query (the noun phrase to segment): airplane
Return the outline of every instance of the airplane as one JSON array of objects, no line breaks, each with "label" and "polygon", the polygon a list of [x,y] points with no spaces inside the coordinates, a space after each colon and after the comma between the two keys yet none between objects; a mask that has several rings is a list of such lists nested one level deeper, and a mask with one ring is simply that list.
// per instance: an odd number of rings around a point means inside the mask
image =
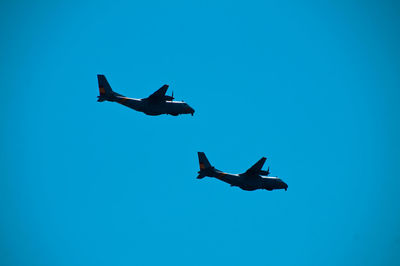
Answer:
[{"label": "airplane", "polygon": [[165,95],[169,85],[164,85],[159,89],[148,97],[141,99],[135,99],[126,97],[117,93],[112,90],[105,76],[101,74],[97,75],[100,94],[97,101],[101,102],[105,101],[116,102],[140,112],[142,112],[148,115],[157,116],[155,115],[167,114],[175,116],[182,114],[189,114],[193,115],[195,111],[186,103],[182,101],[174,101],[173,92],[171,96]]},{"label": "airplane", "polygon": [[263,157],[256,163],[245,172],[240,174],[231,174],[223,172],[214,168],[209,162],[204,152],[198,152],[198,156],[199,160],[200,170],[198,173],[197,179],[201,179],[207,176],[216,178],[231,185],[232,186],[236,186],[244,190],[248,191],[252,191],[258,189],[265,189],[269,191],[276,189],[283,189],[287,190],[288,186],[287,184],[277,177],[272,177],[268,175],[270,174],[269,167],[267,171],[261,169],[266,161],[266,157]]}]

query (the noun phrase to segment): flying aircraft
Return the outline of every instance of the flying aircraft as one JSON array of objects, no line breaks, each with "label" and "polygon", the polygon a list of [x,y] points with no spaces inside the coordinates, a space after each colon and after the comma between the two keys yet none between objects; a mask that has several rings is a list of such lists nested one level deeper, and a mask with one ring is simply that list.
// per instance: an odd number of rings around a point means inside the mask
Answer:
[{"label": "flying aircraft", "polygon": [[268,175],[270,174],[269,167],[267,171],[261,170],[267,158],[263,157],[256,163],[245,172],[241,174],[231,174],[223,172],[214,168],[209,162],[204,152],[198,152],[198,155],[200,167],[199,175],[196,178],[201,179],[206,176],[213,177],[230,184],[231,186],[235,186],[239,187],[244,190],[251,191],[258,189],[265,189],[269,191],[276,189],[283,189],[287,190],[288,186],[287,184],[277,177],[272,177]]},{"label": "flying aircraft", "polygon": [[112,90],[105,76],[103,75],[97,75],[100,94],[98,97],[98,102],[108,101],[112,102],[116,102],[140,112],[142,112],[148,115],[157,116],[155,115],[167,114],[175,116],[182,114],[189,114],[193,115],[195,111],[186,103],[182,101],[174,101],[173,92],[171,96],[165,95],[169,85],[164,85],[159,89],[148,97],[147,98],[139,99],[128,98],[117,93]]}]

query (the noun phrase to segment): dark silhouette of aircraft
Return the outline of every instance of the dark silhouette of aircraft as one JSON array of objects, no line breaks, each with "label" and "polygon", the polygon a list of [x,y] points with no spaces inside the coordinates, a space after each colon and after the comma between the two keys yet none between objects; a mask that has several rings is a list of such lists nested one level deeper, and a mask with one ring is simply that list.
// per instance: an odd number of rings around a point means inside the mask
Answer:
[{"label": "dark silhouette of aircraft", "polygon": [[128,98],[117,93],[112,90],[104,75],[97,75],[100,94],[98,97],[98,102],[108,101],[112,102],[116,102],[140,112],[150,115],[154,116],[156,115],[167,114],[175,116],[182,114],[191,114],[193,117],[194,109],[184,102],[178,101],[174,101],[173,92],[171,96],[165,95],[169,85],[164,85],[159,89],[148,97],[147,98],[139,99]]},{"label": "dark silhouette of aircraft", "polygon": [[250,191],[258,189],[265,189],[269,191],[276,189],[283,189],[287,190],[288,186],[287,184],[277,177],[272,177],[268,175],[270,174],[269,167],[267,171],[261,170],[267,158],[263,157],[261,159],[245,172],[241,174],[231,174],[223,172],[214,168],[209,162],[204,152],[198,152],[198,155],[200,167],[199,175],[196,178],[201,179],[206,176],[213,177],[230,184],[231,186],[235,186],[239,187],[244,190]]}]

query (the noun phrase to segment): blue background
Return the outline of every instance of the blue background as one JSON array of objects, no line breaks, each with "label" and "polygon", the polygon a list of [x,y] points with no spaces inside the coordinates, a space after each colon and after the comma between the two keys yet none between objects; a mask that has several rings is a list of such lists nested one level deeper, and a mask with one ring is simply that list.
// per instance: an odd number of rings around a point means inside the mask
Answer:
[{"label": "blue background", "polygon": [[[0,265],[311,265],[400,265],[400,206],[398,165],[399,159],[400,34],[399,19],[400,5],[392,1],[285,1],[255,1],[14,1],[0,4],[1,57],[0,64],[1,91],[0,259]],[[150,117],[117,104],[96,102],[98,73],[105,74],[114,90],[126,96],[137,98],[146,97],[164,84],[169,84],[178,100],[184,100],[197,110],[195,115]],[[197,151],[204,151],[217,168],[230,172],[243,172],[262,156],[267,156],[272,173],[288,183],[289,190],[247,192],[211,178],[196,180],[198,168]]]}]

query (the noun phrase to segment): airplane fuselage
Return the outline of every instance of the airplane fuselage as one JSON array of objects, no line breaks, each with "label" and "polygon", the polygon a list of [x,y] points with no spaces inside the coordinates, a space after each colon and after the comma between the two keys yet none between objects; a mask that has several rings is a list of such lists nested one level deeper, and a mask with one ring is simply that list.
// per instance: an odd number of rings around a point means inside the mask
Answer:
[{"label": "airplane fuselage", "polygon": [[276,177],[256,175],[238,174],[231,174],[219,171],[217,171],[207,176],[218,178],[218,179],[231,185],[231,186],[235,186],[239,187],[244,190],[251,191],[258,189],[265,189],[270,191],[276,189],[287,189],[288,185],[280,179]]},{"label": "airplane fuselage", "polygon": [[122,96],[115,96],[112,100],[135,110],[141,112],[145,113],[145,114],[154,116],[163,114],[167,114],[171,115],[176,116],[180,114],[194,114],[194,109],[190,107],[187,103],[178,101],[153,101],[146,98],[142,99],[138,99],[130,98]]}]

